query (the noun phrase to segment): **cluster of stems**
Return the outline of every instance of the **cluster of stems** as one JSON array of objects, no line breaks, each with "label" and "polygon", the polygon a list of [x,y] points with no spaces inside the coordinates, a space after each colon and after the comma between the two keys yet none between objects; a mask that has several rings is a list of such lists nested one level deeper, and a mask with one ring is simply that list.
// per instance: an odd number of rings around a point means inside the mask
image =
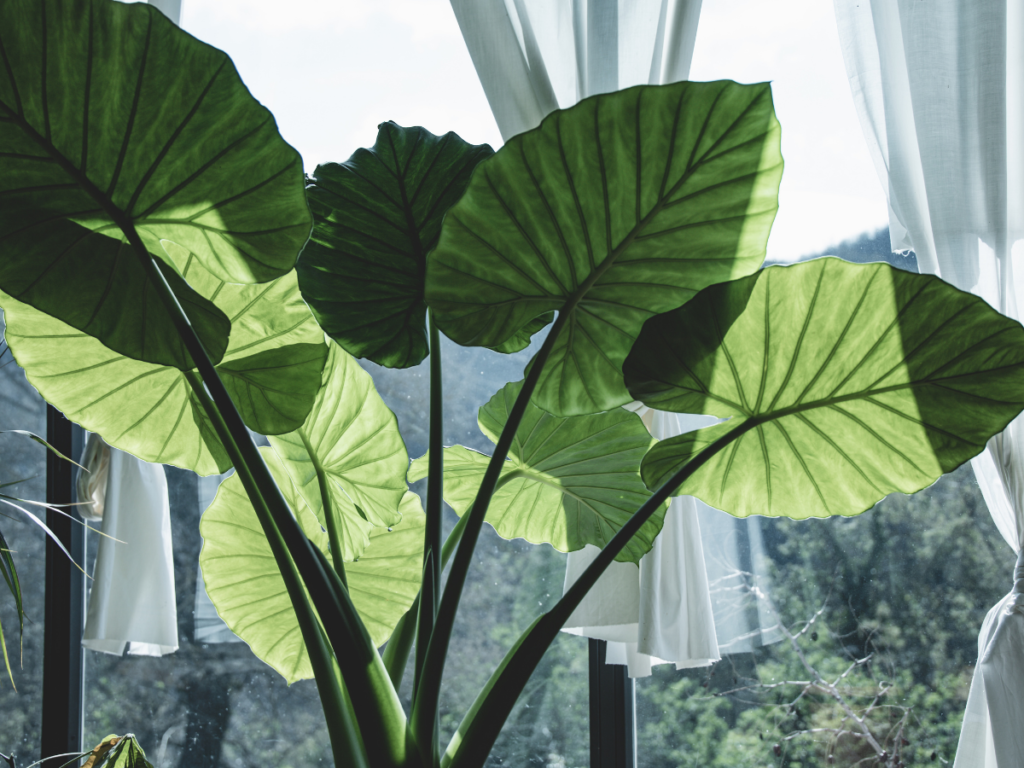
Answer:
[{"label": "cluster of stems", "polygon": [[[513,439],[546,362],[572,307],[560,312],[528,372],[496,446],[471,509],[442,544],[441,532],[443,452],[441,359],[437,326],[431,319],[429,462],[422,589],[414,604],[398,624],[382,657],[372,642],[349,596],[339,545],[340,541],[323,470],[317,470],[333,557],[331,562],[304,535],[168,282],[126,217],[115,216],[171,315],[196,368],[185,376],[222,442],[255,509],[292,601],[310,658],[329,731],[335,763],[356,768],[472,768],[483,764],[526,682],[570,614],[630,539],[681,483],[719,449],[740,435],[738,429],[711,445],[662,485],[632,516],[555,606],[537,619],[510,650],[472,706],[444,754],[440,751],[438,727],[440,687],[454,622],[476,543]],[[412,709],[407,718],[397,692],[413,643],[416,648]],[[452,566],[442,591],[440,575],[454,552]]]}]

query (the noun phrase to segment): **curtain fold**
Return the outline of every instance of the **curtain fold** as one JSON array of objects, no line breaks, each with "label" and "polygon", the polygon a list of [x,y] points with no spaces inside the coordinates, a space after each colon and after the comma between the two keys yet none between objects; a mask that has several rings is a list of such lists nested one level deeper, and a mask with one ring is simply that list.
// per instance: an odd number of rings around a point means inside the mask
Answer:
[{"label": "curtain fold", "polygon": [[[639,568],[631,563],[613,563],[565,623],[564,632],[608,641],[606,663],[627,665],[630,678],[650,676],[653,664],[674,663],[678,669],[709,665],[721,658],[716,623],[701,540],[701,529],[696,498],[684,496],[671,499],[663,528],[649,553],[641,559]],[[665,439],[718,422],[714,417],[682,415],[651,410],[641,406],[637,409],[656,439]],[[564,590],[568,590],[601,550],[589,544],[583,551],[569,553]]]},{"label": "curtain fold", "polygon": [[[450,0],[453,9],[503,139],[536,127],[549,112],[572,105],[584,98],[641,84],[658,84],[686,80],[693,52],[701,0]],[[733,611],[733,591],[723,590],[717,603],[710,594],[700,535],[702,516],[710,514],[712,523],[733,525],[733,518],[709,509],[689,497],[673,500],[665,528],[639,569],[633,564],[613,564],[567,623],[568,631],[610,641],[608,663],[628,663],[632,677],[650,674],[651,664],[666,661],[682,666],[705,665],[720,657],[715,627],[720,602],[729,636],[723,639],[747,648],[762,643],[761,627],[743,610]],[[733,537],[715,560],[732,573],[739,568],[741,545],[760,547],[758,522],[740,521],[744,532],[757,528],[755,536]],[[571,584],[595,556],[596,546],[569,555],[565,584]],[[678,434],[675,414],[657,414],[655,435]]]},{"label": "curtain fold", "polygon": [[686,80],[692,56],[701,0],[496,0],[450,0],[453,9],[503,139],[536,127],[548,113],[567,107],[586,97],[645,83],[656,84]]},{"label": "curtain fold", "polygon": [[[101,531],[103,535],[99,540],[82,643],[87,649],[117,655],[127,652],[133,655],[158,656],[173,653],[178,647],[174,574],[168,493],[163,467],[145,462],[119,450],[103,445],[108,455],[106,487],[93,489],[92,497],[103,496]],[[88,451],[85,468],[93,473],[101,468],[104,451],[98,449],[103,442],[98,435],[90,434]]]},{"label": "curtain fold", "polygon": [[[1011,0],[835,0],[837,21],[851,87],[866,138],[888,198],[893,249],[915,249],[919,267],[985,299],[999,311],[1019,321],[1024,287],[1014,275],[1022,272],[1024,225],[1024,6]],[[998,529],[1017,556],[1010,592],[986,617],[979,639],[979,652],[956,759],[955,768],[1009,768],[1024,765],[1024,606],[1021,551],[1024,546],[1024,422],[1018,418],[971,463]]]}]

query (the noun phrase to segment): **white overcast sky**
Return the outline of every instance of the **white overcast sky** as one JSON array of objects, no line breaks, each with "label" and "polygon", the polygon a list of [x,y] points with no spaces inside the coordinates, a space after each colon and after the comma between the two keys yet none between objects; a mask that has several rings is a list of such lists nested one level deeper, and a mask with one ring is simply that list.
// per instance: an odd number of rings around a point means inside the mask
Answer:
[{"label": "white overcast sky", "polygon": [[[283,136],[301,152],[308,172],[321,162],[346,160],[355,148],[373,144],[377,123],[389,119],[406,126],[421,125],[438,134],[453,130],[472,143],[502,144],[448,0],[183,0],[181,24],[193,35],[228,52],[253,95],[273,111]],[[783,130],[782,148],[786,164],[780,196],[780,208],[767,249],[769,259],[791,260],[887,225],[886,201],[861,134],[841,56],[832,3],[827,0],[787,0],[783,14],[778,4],[757,0],[704,0],[691,72],[691,80],[733,79],[742,82],[772,81],[775,105]]]}]

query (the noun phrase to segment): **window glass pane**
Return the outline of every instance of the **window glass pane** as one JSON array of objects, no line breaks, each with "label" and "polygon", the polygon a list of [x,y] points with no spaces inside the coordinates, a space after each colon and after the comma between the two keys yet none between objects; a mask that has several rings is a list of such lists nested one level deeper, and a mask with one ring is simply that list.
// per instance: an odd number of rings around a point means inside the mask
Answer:
[{"label": "window glass pane", "polygon": [[[0,753],[16,753],[20,764],[26,765],[39,757],[42,708],[42,666],[44,622],[45,535],[18,510],[3,506],[0,510],[0,528],[12,551],[22,591],[25,611],[24,639],[19,639],[18,619],[14,599],[4,582],[0,581],[0,616],[16,690],[12,686],[5,669],[0,666]],[[46,406],[12,358],[4,343],[0,343],[0,430],[22,429],[46,437]],[[0,483],[24,481],[3,489],[4,494],[29,500],[45,501],[46,454],[43,447],[23,435],[0,433]],[[35,508],[30,509],[45,519],[45,513]]]},{"label": "window glass pane", "polygon": [[[285,756],[297,764],[330,763],[332,754],[313,681],[303,681],[289,687],[226,628],[203,589],[197,565],[201,541],[198,531],[199,512],[211,501],[220,478],[200,478],[188,471],[166,468],[171,508],[179,651],[159,658],[87,652],[86,741],[91,744],[110,732],[134,731],[156,766],[244,766],[281,761]],[[538,614],[561,596],[565,557],[548,546],[505,541],[485,526],[466,590],[446,669],[442,707],[442,740],[445,744],[504,654]],[[564,635],[541,664],[496,745],[491,764],[560,764],[585,767],[589,758],[586,640]],[[508,380],[518,379],[533,350],[512,357],[458,347],[446,341],[442,349],[445,368],[446,441],[489,452],[492,446],[476,425],[476,410]],[[395,410],[412,458],[427,452],[428,373],[425,365],[397,372],[366,363],[388,405]],[[412,674],[410,662],[401,692],[405,704],[410,705]],[[445,533],[453,527],[457,516],[446,508]],[[91,535],[89,565],[96,561],[96,537]]]},{"label": "window glass pane", "polygon": [[[541,612],[550,608],[561,597],[566,557],[547,545],[532,545],[522,540],[506,541],[485,524],[465,587],[445,670],[441,704],[441,744],[446,745],[464,715],[508,649]],[[585,766],[589,764],[587,641],[581,637],[561,635],[535,672],[497,742],[487,765],[550,765]],[[442,338],[446,445],[459,444],[490,455],[494,447],[477,426],[477,410],[507,382],[521,379],[525,365],[543,340],[543,334],[529,349],[514,355],[501,355],[484,349],[462,348]],[[391,370],[367,363],[382,397],[396,413],[411,459],[426,454],[428,430],[428,364],[405,370]],[[402,698],[409,705],[412,689],[411,661],[403,681]],[[445,535],[453,528],[458,517],[445,505]],[[413,489],[425,493],[425,481],[418,482]]]},{"label": "window glass pane", "polygon": [[[201,483],[209,498],[209,480],[170,466],[166,470],[170,500],[179,649],[160,658],[126,654],[120,657],[92,651],[86,651],[86,697],[85,742],[92,745],[108,733],[134,732],[156,768],[179,766],[248,766],[264,764],[314,765],[332,760],[318,696],[313,681],[301,681],[289,687],[279,675],[264,664],[222,624],[197,584],[199,551],[202,545],[199,529]],[[94,565],[97,537],[90,533],[89,564]]]},{"label": "window glass pane", "polygon": [[[851,719],[845,707],[862,719],[878,744],[910,765],[933,760],[953,762],[977,648],[977,634],[986,612],[1006,594],[1012,556],[994,527],[970,467],[963,467],[915,496],[893,495],[859,517],[803,521],[765,520],[764,535],[772,576],[771,602],[761,601],[795,637],[748,652],[728,655],[715,668],[679,672],[663,666],[637,684],[639,764],[642,768],[683,765],[730,766],[747,764],[852,766],[874,754],[861,727]],[[846,674],[835,687],[841,703],[827,685],[806,686],[819,679],[830,686]]]}]

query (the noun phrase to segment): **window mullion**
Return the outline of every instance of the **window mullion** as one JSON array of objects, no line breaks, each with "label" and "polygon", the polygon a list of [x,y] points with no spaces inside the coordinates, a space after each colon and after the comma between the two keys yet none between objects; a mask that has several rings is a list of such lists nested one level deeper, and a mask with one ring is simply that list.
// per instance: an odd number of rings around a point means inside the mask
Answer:
[{"label": "window mullion", "polygon": [[635,713],[634,681],[628,677],[628,668],[623,665],[606,664],[607,645],[606,641],[590,639],[589,643],[590,719],[591,768],[636,768]]}]

